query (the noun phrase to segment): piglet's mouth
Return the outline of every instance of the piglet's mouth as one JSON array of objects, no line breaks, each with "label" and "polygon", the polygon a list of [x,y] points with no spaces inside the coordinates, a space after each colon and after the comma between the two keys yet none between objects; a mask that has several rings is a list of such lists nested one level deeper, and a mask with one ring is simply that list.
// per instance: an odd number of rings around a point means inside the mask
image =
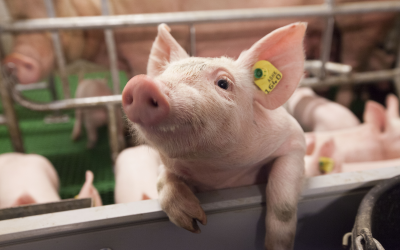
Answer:
[{"label": "piglet's mouth", "polygon": [[146,134],[151,136],[153,134],[159,136],[169,136],[167,135],[176,136],[187,136],[187,135],[200,133],[203,129],[202,130],[202,126],[196,125],[190,122],[185,122],[187,123],[175,124],[162,124],[154,126],[141,126],[139,125],[142,131]]},{"label": "piglet's mouth", "polygon": [[194,131],[195,129],[195,128],[192,124],[188,123],[184,123],[182,124],[161,124],[157,126],[152,126],[148,127],[149,131],[155,132],[168,133],[181,132],[185,132]]}]

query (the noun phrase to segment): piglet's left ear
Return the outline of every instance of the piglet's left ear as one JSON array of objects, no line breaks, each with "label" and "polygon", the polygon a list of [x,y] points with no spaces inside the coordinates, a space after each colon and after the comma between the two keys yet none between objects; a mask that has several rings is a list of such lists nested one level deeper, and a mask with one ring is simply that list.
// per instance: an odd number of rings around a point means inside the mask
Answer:
[{"label": "piglet's left ear", "polygon": [[304,69],[304,57],[303,40],[307,24],[299,22],[285,26],[274,31],[267,35],[257,42],[248,50],[241,54],[237,61],[240,65],[252,70],[253,65],[260,60],[264,60],[268,61],[278,69],[282,73],[283,77],[275,88],[268,94],[266,94],[261,90],[256,92],[255,99],[257,101],[266,108],[273,110],[284,104],[294,92],[303,75]]}]

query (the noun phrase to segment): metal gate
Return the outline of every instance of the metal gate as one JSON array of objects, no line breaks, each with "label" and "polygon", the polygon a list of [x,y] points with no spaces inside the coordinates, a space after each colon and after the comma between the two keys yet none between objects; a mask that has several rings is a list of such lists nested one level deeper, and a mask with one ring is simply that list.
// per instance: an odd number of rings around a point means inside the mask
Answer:
[{"label": "metal gate", "polygon": [[[4,109],[4,116],[0,115],[0,124],[5,124],[8,128],[14,150],[20,152],[24,151],[23,144],[17,118],[13,106],[13,101],[31,110],[44,111],[70,109],[99,106],[106,106],[109,114],[109,139],[114,161],[122,146],[118,145],[117,134],[117,128],[116,105],[120,105],[121,100],[116,50],[113,31],[114,28],[133,26],[155,26],[161,23],[174,24],[184,24],[190,26],[190,34],[191,56],[195,55],[195,24],[215,22],[223,22],[268,19],[314,17],[322,17],[325,21],[325,28],[323,32],[321,50],[321,58],[317,61],[306,61],[306,67],[313,68],[319,68],[319,73],[317,77],[304,78],[299,85],[309,87],[360,83],[384,80],[394,80],[399,94],[400,90],[400,52],[397,56],[397,65],[395,69],[358,73],[352,73],[350,66],[328,62],[331,46],[334,24],[334,17],[340,15],[350,15],[374,12],[400,12],[400,1],[363,2],[335,5],[333,0],[325,0],[325,4],[304,6],[271,8],[201,11],[168,13],[121,15],[109,15],[109,5],[107,0],[101,0],[102,6],[102,16],[56,18],[52,0],[45,0],[48,16],[52,19],[37,19],[0,24],[0,34],[29,31],[50,31],[55,52],[65,99],[46,103],[38,103],[26,99],[16,90],[14,78],[1,67],[0,82],[0,89],[1,99]],[[66,65],[60,41],[59,31],[75,29],[103,29],[108,52],[113,86],[113,96],[101,97],[79,98],[71,99],[66,70]],[[326,70],[331,70],[339,74],[334,76],[326,75]]]}]

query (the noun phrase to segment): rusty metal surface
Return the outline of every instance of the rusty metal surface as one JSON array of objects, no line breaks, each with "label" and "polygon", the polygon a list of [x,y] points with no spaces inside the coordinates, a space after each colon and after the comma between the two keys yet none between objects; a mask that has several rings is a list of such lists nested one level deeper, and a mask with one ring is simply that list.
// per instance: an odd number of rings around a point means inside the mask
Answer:
[{"label": "rusty metal surface", "polygon": [[0,221],[5,220],[30,216],[37,215],[66,211],[72,210],[92,207],[92,198],[85,198],[83,199],[67,199],[55,202],[27,205],[9,208],[0,209]]}]

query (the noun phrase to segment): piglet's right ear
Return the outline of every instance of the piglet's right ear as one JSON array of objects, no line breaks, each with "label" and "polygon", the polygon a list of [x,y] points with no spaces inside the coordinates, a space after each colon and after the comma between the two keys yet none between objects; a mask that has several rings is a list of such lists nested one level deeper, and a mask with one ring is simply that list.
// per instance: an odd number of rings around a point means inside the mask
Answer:
[{"label": "piglet's right ear", "polygon": [[271,93],[266,95],[263,91],[257,91],[255,94],[255,100],[257,101],[266,108],[273,110],[284,104],[294,92],[303,75],[304,69],[304,55],[303,40],[306,29],[306,23],[296,23],[279,28],[267,35],[254,44],[250,49],[242,53],[236,62],[251,71],[254,64],[260,60],[264,60],[268,61],[278,69],[283,75],[282,79]]},{"label": "piglet's right ear", "polygon": [[147,70],[147,75],[154,77],[160,75],[164,70],[167,65],[172,62],[189,57],[189,56],[176,40],[171,36],[170,32],[170,28],[165,24],[160,24],[158,27],[158,34],[152,46],[148,63]]}]

